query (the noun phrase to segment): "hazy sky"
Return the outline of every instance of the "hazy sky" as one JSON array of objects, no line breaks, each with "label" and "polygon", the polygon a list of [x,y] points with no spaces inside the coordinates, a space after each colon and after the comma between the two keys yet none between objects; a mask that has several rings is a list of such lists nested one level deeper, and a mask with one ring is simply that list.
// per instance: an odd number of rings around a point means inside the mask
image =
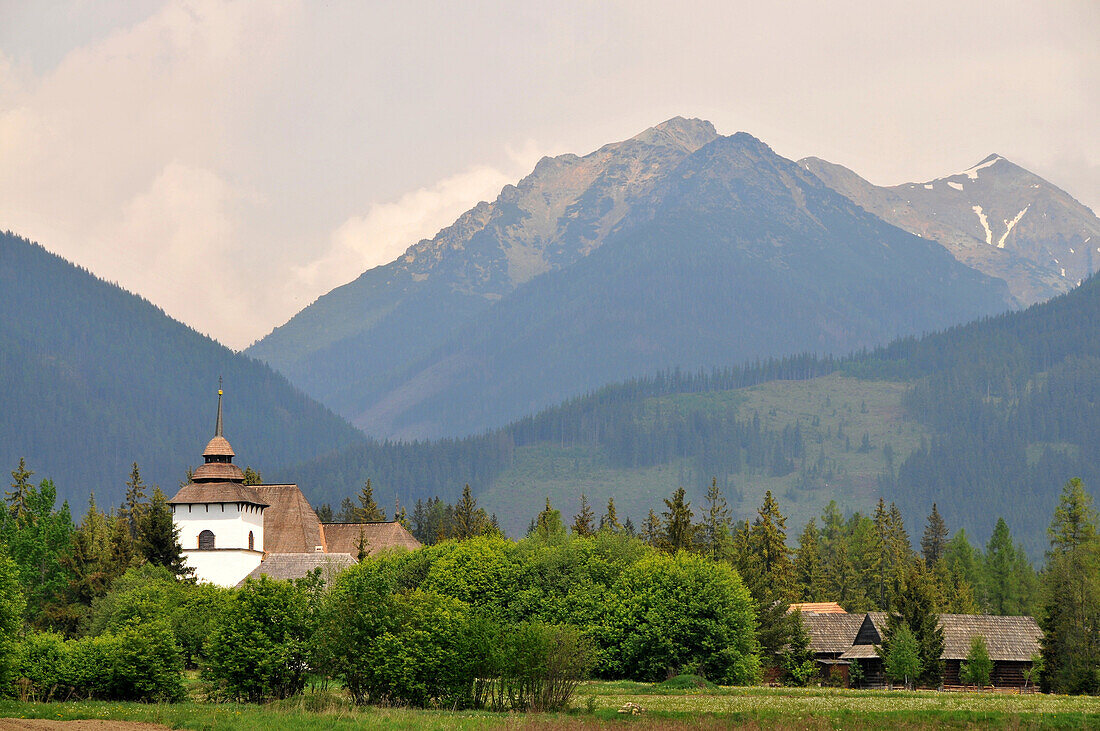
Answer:
[{"label": "hazy sky", "polygon": [[1100,3],[1095,0],[996,0],[709,2],[281,2],[273,0],[171,3],[99,0],[0,0],[0,229],[10,229],[152,300],[170,314],[237,349],[262,336],[323,293],[384,262],[524,175],[543,154],[585,153],[676,115],[706,117],[724,134],[747,130],[792,160],[811,154],[846,165],[877,184],[921,181],[960,171],[994,151],[1040,174],[1097,211],[1100,204]]}]

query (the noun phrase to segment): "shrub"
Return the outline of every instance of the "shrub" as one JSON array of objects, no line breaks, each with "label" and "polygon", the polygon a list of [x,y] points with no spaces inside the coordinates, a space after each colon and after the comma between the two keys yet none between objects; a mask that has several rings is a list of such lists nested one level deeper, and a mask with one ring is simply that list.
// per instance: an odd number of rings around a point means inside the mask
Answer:
[{"label": "shrub", "polygon": [[15,678],[19,660],[19,633],[22,627],[22,617],[25,607],[25,601],[19,587],[16,564],[0,551],[0,696],[6,694]]},{"label": "shrub", "polygon": [[653,552],[621,572],[606,602],[606,651],[600,671],[605,676],[654,681],[666,679],[670,672],[694,662],[704,676],[725,684],[753,683],[759,675],[755,616],[752,599],[739,577],[729,566],[682,552],[673,556]]},{"label": "shrub", "polygon": [[222,617],[216,623],[206,646],[207,663],[203,669],[203,677],[211,683],[210,694],[212,698],[259,702],[272,698],[285,698],[299,693],[304,686],[307,667],[308,644],[312,629],[304,592],[293,584],[272,580],[265,576],[258,581],[248,580],[229,600]]},{"label": "shrub", "polygon": [[964,683],[976,685],[982,687],[988,685],[994,664],[990,658],[984,637],[978,634],[972,638],[966,661],[960,671],[960,678]]},{"label": "shrub", "polygon": [[500,671],[499,700],[506,698],[512,710],[544,712],[560,710],[566,707],[578,684],[588,676],[593,664],[592,643],[572,626],[555,626],[533,622],[511,626],[502,638],[504,647]]},{"label": "shrub", "polygon": [[20,686],[20,699],[25,701],[46,702],[53,700],[60,690],[64,695],[69,695],[69,690],[63,682],[65,676],[64,667],[68,660],[68,648],[63,637],[55,633],[36,633],[28,634],[22,644],[19,670]]}]

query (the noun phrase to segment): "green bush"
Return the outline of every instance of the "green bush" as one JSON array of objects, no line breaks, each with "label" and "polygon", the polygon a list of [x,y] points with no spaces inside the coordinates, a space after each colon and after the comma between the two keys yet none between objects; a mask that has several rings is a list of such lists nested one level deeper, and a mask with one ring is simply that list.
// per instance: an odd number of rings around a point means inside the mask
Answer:
[{"label": "green bush", "polygon": [[724,684],[744,684],[754,682],[760,673],[755,632],[756,625],[752,599],[739,577],[729,566],[680,551],[675,557],[653,552],[623,571],[607,599],[605,654],[600,672],[604,676],[649,681],[661,681],[685,665],[694,664],[702,674]]},{"label": "green bush", "polygon": [[28,700],[45,701],[68,698],[126,701],[171,702],[183,699],[182,661],[171,627],[165,619],[149,622],[130,622],[113,633],[67,641],[53,633],[35,633],[26,638],[21,655],[21,694]]},{"label": "green bush", "polygon": [[25,602],[19,586],[16,564],[0,551],[0,697],[8,692],[15,677],[19,662],[19,634],[22,627],[22,617],[25,607]]},{"label": "green bush", "polygon": [[[502,638],[499,690],[498,696],[501,701],[506,698],[511,709],[519,711],[554,711],[564,709],[579,683],[588,676],[594,661],[591,642],[574,627],[549,625],[537,622],[509,626]],[[499,708],[504,703],[495,703]]]},{"label": "green bush", "polygon": [[221,617],[216,623],[206,645],[207,662],[203,669],[203,678],[210,683],[210,697],[217,699],[228,699],[251,702],[285,698],[301,692],[305,682],[310,638],[313,628],[304,591],[293,584],[272,580],[265,576],[258,581],[248,580],[229,600]]},{"label": "green bush", "polygon": [[19,671],[21,700],[40,702],[48,702],[60,695],[68,696],[71,690],[66,684],[65,666],[68,661],[68,648],[64,639],[59,633],[30,633],[22,642]]}]

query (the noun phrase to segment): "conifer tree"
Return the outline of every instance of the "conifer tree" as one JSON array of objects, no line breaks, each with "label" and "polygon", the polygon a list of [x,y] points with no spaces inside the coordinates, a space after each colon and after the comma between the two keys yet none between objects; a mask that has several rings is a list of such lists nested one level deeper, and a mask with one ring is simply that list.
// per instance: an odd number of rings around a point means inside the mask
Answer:
[{"label": "conifer tree", "polygon": [[193,569],[187,567],[179,541],[179,529],[175,526],[171,510],[166,497],[159,487],[154,487],[152,499],[139,516],[139,534],[137,545],[139,554],[149,563],[165,567],[179,578],[185,578],[193,574]]},{"label": "conifer tree", "polygon": [[943,670],[942,656],[944,648],[944,635],[939,623],[936,589],[932,575],[920,562],[910,563],[906,571],[903,589],[899,596],[895,611],[889,614],[887,621],[886,638],[883,645],[889,652],[889,646],[898,629],[903,625],[911,631],[917,642],[921,667],[920,680],[926,685],[934,687],[940,683]]},{"label": "conifer tree", "polygon": [[407,530],[410,530],[410,523],[405,508],[401,504],[399,499],[395,499],[395,505],[394,520]]},{"label": "conifer tree", "polygon": [[359,506],[356,510],[355,517],[355,522],[379,522],[386,521],[386,515],[379,507],[374,498],[371,480],[368,478],[359,495]]},{"label": "conifer tree", "polygon": [[662,513],[663,519],[659,543],[663,549],[672,553],[681,550],[688,550],[692,547],[695,529],[690,502],[686,500],[684,487],[679,487],[670,498],[663,499],[667,509]]},{"label": "conifer tree", "polygon": [[454,526],[453,537],[462,540],[470,538],[481,534],[485,527],[484,511],[478,509],[476,500],[472,495],[471,489],[468,483],[464,486],[461,498],[454,508]]},{"label": "conifer tree", "polygon": [[1015,549],[1009,529],[1003,518],[999,518],[991,535],[984,558],[985,590],[988,611],[995,615],[1012,615],[1019,614],[1019,597],[1020,589],[1015,569],[1017,562]]},{"label": "conifer tree", "polygon": [[326,502],[322,504],[314,509],[319,521],[323,523],[330,523],[335,521],[334,513],[330,504]]},{"label": "conifer tree", "polygon": [[729,507],[717,484],[717,479],[714,477],[706,495],[706,510],[704,514],[700,532],[701,543],[704,552],[712,559],[719,560],[729,558],[732,551],[730,523],[731,519]]},{"label": "conifer tree", "polygon": [[749,551],[755,561],[757,577],[750,581],[750,592],[754,584],[762,588],[766,586],[770,598],[789,604],[794,595],[794,573],[791,558],[791,550],[787,547],[785,525],[786,519],[769,489],[749,532]]},{"label": "conifer tree", "polygon": [[826,585],[824,570],[821,559],[821,549],[819,536],[816,526],[815,520],[811,517],[800,537],[794,565],[797,586],[801,592],[801,601],[816,602],[825,601],[828,592]]},{"label": "conifer tree", "polygon": [[651,508],[646,519],[643,523],[641,534],[642,540],[646,543],[651,546],[657,547],[660,541],[661,535],[661,522],[654,512]]},{"label": "conifer tree", "polygon": [[25,459],[21,456],[17,469],[11,472],[12,477],[11,490],[5,493],[9,513],[13,519],[18,520],[27,510],[28,493],[33,487],[29,479],[34,473],[26,468]]},{"label": "conifer tree", "polygon": [[259,485],[263,484],[262,476],[258,471],[254,470],[248,465],[244,471],[244,479],[243,484],[247,486]]},{"label": "conifer tree", "polygon": [[606,514],[600,518],[600,530],[608,530],[612,532],[622,532],[624,529],[623,525],[619,523],[613,497],[609,497]]},{"label": "conifer tree", "polygon": [[582,492],[579,512],[574,517],[572,530],[577,536],[582,537],[591,536],[594,532],[593,524],[594,518],[594,514],[587,498],[586,494]]},{"label": "conifer tree", "polygon": [[1093,499],[1085,490],[1080,479],[1074,478],[1065,484],[1049,530],[1050,542],[1044,579],[1045,609],[1042,619],[1043,635],[1041,639],[1042,668],[1041,683],[1043,690],[1061,693],[1100,693],[1100,594],[1100,516],[1093,507]]},{"label": "conifer tree", "polygon": [[540,540],[547,541],[558,540],[566,535],[565,529],[562,523],[560,512],[552,507],[549,497],[547,497],[544,510],[540,512],[536,519],[536,530],[535,534]]},{"label": "conifer tree", "polygon": [[350,497],[345,497],[341,503],[340,511],[336,515],[336,522],[351,523],[358,522],[358,509]]},{"label": "conifer tree", "polygon": [[105,515],[98,510],[93,492],[89,499],[89,506],[84,518],[73,534],[69,549],[61,558],[61,562],[70,575],[69,594],[73,602],[89,607],[93,599],[106,594],[110,583],[117,575],[110,561],[109,551],[110,525]]},{"label": "conifer tree", "polygon": [[412,517],[412,532],[415,538],[423,544],[428,544],[427,517],[427,512],[423,500],[418,498],[414,507],[414,511]]},{"label": "conifer tree", "polygon": [[635,537],[637,533],[636,529],[630,517],[627,517],[623,523],[623,530],[628,536]]},{"label": "conifer tree", "polygon": [[921,544],[922,554],[929,567],[933,567],[940,561],[946,548],[947,534],[946,524],[938,511],[936,503],[933,502],[932,511],[928,517],[926,528],[922,537]]},{"label": "conifer tree", "polygon": [[123,514],[126,518],[132,539],[136,542],[139,536],[140,525],[146,501],[145,484],[140,474],[138,464],[133,462],[130,478],[126,483],[126,491],[123,509]]}]

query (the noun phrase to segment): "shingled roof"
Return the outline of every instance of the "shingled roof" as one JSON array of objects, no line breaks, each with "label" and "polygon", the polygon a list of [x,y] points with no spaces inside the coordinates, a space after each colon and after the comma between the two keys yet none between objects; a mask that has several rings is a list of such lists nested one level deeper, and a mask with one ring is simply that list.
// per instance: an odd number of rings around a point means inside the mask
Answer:
[{"label": "shingled roof", "polygon": [[843,653],[852,647],[857,634],[864,619],[863,614],[835,613],[824,613],[802,612],[801,618],[810,640],[810,649],[815,653]]},{"label": "shingled roof", "polygon": [[169,504],[230,503],[247,503],[262,506],[268,505],[260,495],[255,488],[232,482],[219,482],[193,483],[185,484],[168,502]]},{"label": "shingled roof", "polygon": [[789,605],[787,612],[799,611],[804,614],[808,613],[823,614],[827,613],[834,614],[846,614],[846,612],[837,602],[808,602],[806,603],[797,603]]},{"label": "shingled roof", "polygon": [[291,484],[283,485],[259,485],[254,487],[258,494],[269,506],[264,512],[264,548],[267,553],[315,553],[318,546],[327,551],[320,521],[297,485]]},{"label": "shingled roof", "polygon": [[344,552],[358,556],[360,535],[364,538],[369,555],[386,549],[395,548],[418,549],[421,545],[404,526],[394,520],[387,522],[357,523],[326,523],[322,524],[326,550],[334,552]]},{"label": "shingled roof", "polygon": [[1029,616],[1006,616],[941,614],[939,620],[944,632],[944,651],[941,657],[946,660],[965,660],[968,655],[972,638],[979,635],[985,639],[990,658],[995,661],[1027,661],[1040,652],[1039,640],[1042,632],[1034,618]]},{"label": "shingled roof", "polygon": [[320,568],[327,583],[338,573],[358,562],[348,553],[331,553],[311,552],[309,553],[282,553],[268,554],[261,564],[246,576],[237,586],[242,586],[247,579],[259,579],[262,574],[278,580],[289,580],[301,578],[316,568]]}]

